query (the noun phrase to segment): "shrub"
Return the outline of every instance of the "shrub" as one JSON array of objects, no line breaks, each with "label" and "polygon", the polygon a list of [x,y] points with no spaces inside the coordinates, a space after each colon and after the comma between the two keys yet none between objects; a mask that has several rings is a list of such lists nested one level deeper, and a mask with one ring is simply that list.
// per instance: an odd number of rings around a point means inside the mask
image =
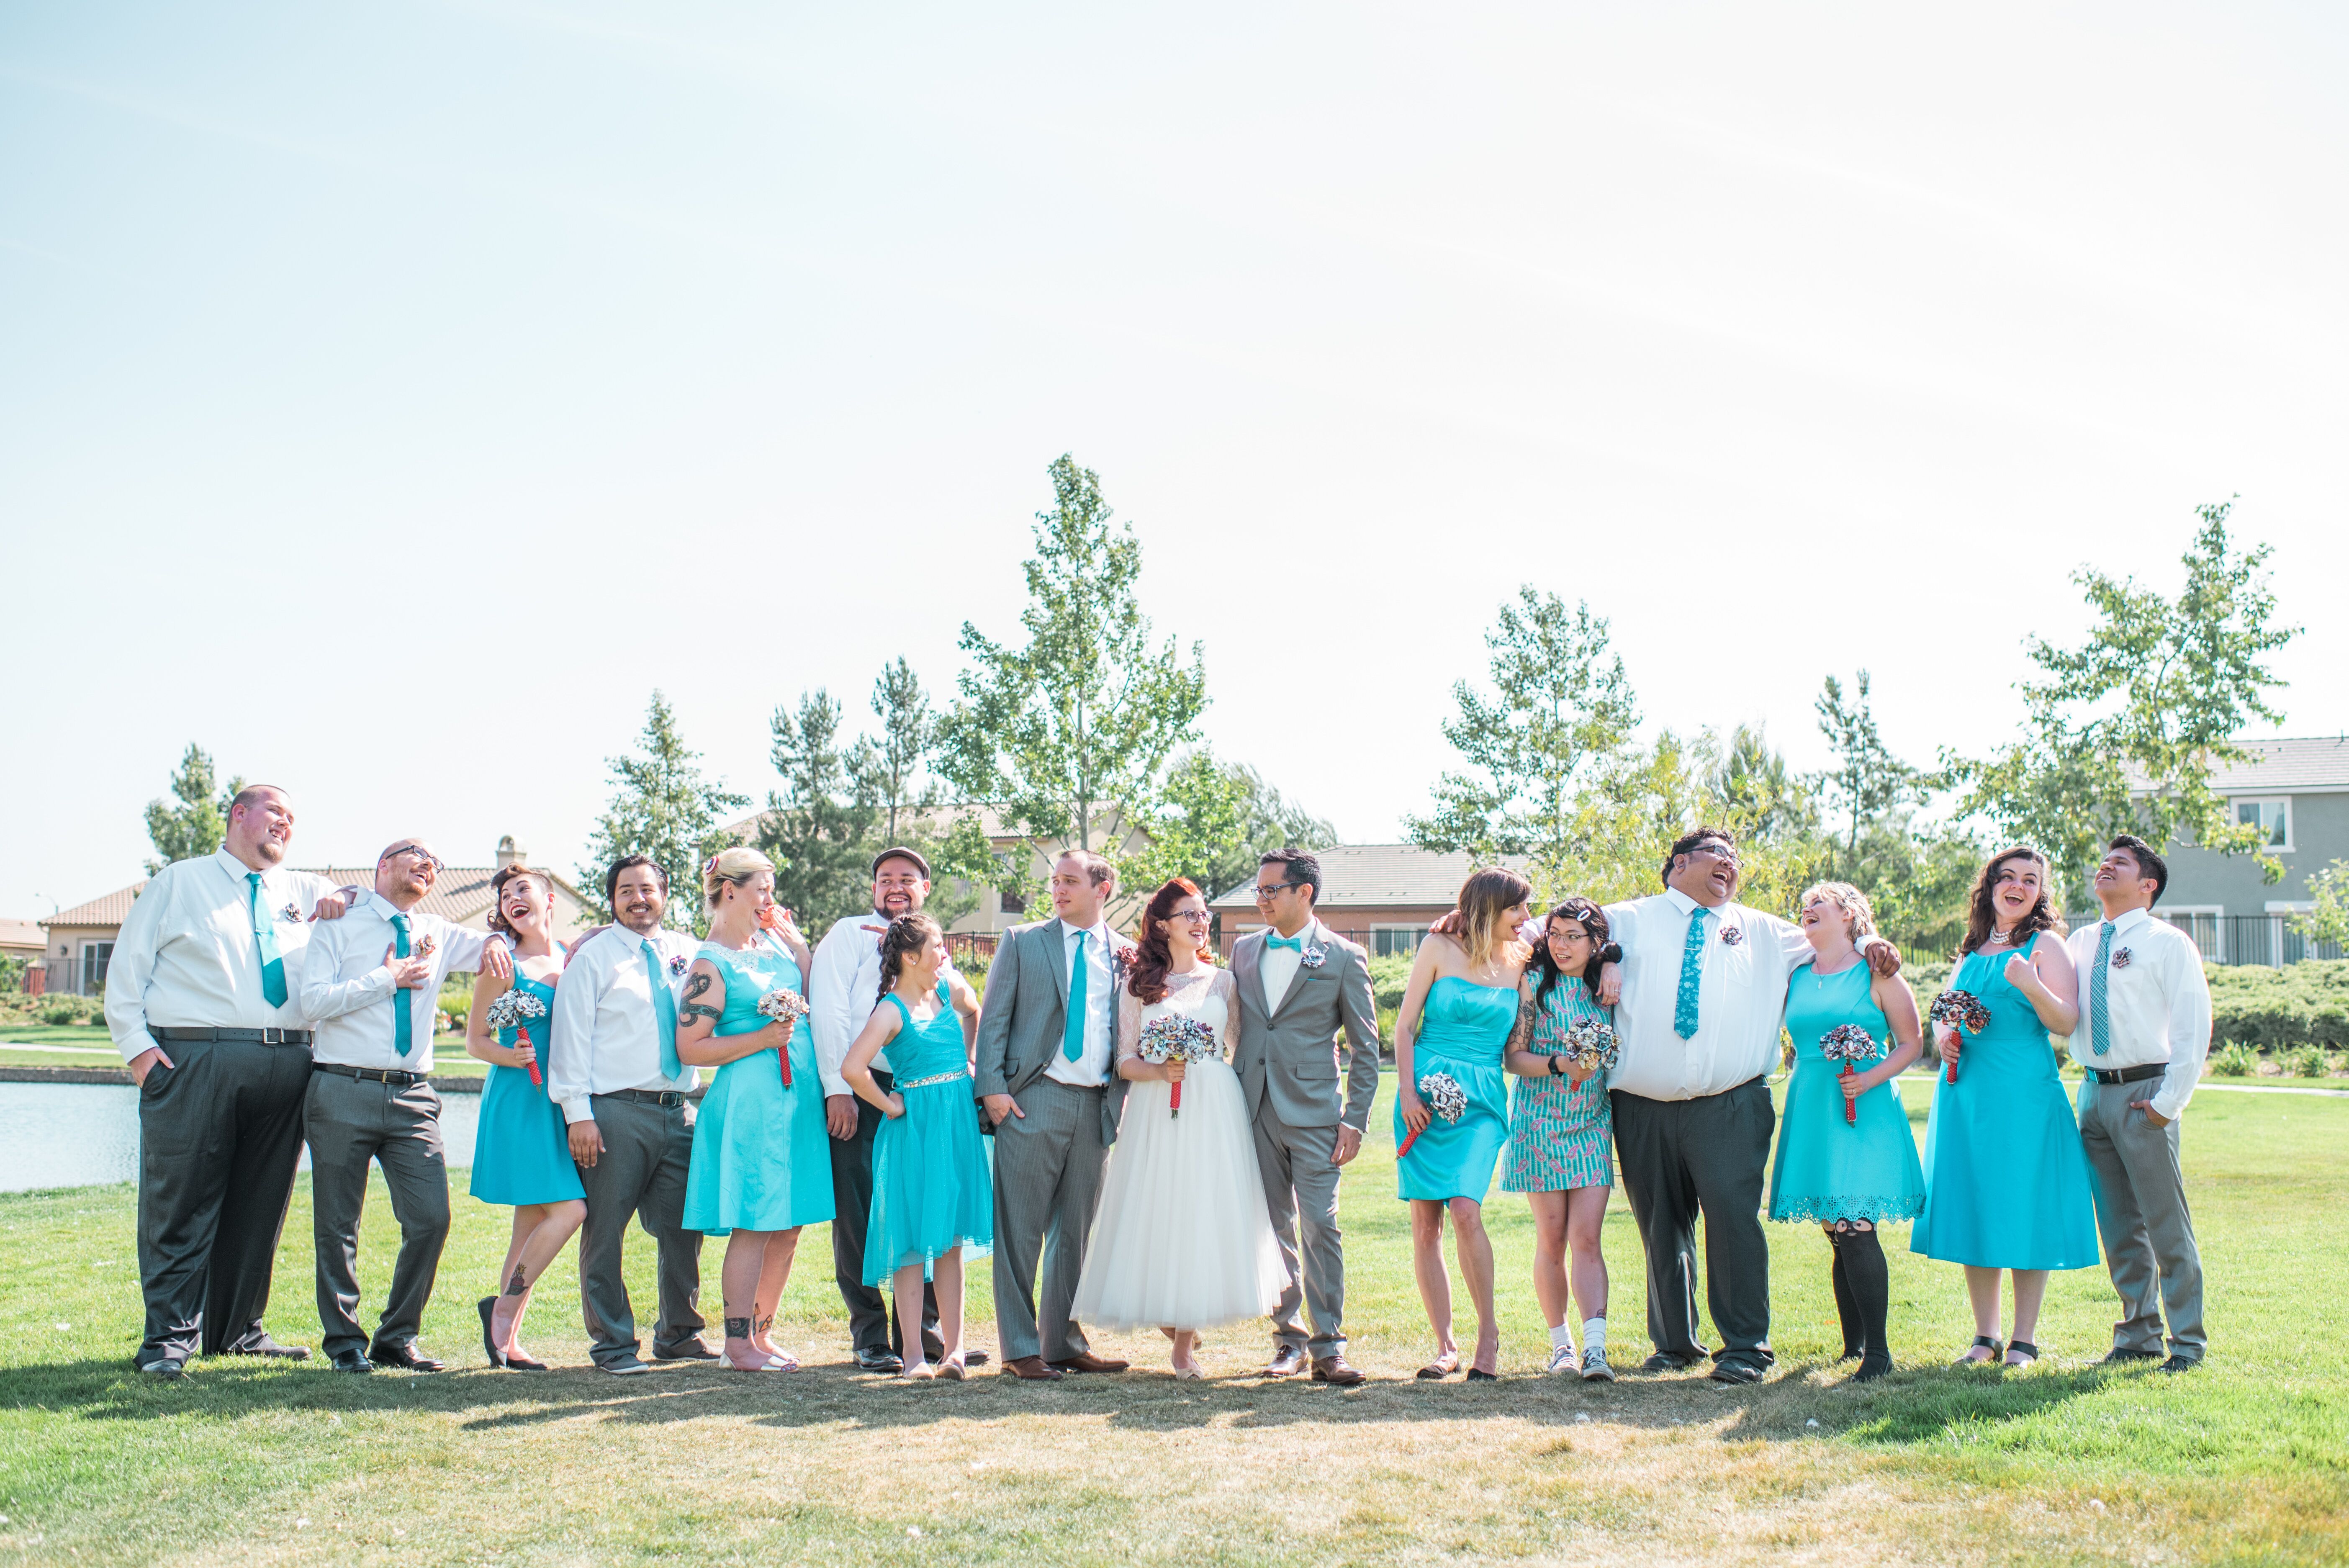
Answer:
[{"label": "shrub", "polygon": [[1377,1005],[1382,1013],[1399,1010],[1413,961],[1413,954],[1390,954],[1369,958],[1366,966]]},{"label": "shrub", "polygon": [[2209,1069],[2217,1075],[2238,1077],[2254,1075],[2257,1066],[2257,1054],[2250,1045],[2239,1042],[2229,1044],[2212,1054],[2209,1059]]},{"label": "shrub", "polygon": [[2324,1076],[2328,1068],[2325,1054],[2321,1048],[2313,1045],[2303,1045],[2282,1054],[2282,1063],[2287,1076],[2313,1078]]},{"label": "shrub", "polygon": [[44,999],[36,1011],[41,1023],[54,1026],[79,1025],[92,1023],[102,1015],[102,1004],[98,999],[75,996],[59,996]]}]

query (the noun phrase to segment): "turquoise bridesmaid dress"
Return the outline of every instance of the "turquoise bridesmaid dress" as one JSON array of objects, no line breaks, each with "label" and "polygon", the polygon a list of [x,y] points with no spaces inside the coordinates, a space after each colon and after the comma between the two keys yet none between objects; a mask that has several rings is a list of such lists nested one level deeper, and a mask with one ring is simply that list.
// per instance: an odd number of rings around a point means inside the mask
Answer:
[{"label": "turquoise bridesmaid dress", "polygon": [[[2002,978],[2008,953],[1978,951],[1966,957],[1950,981],[1951,988],[1970,992],[1989,1010],[1990,1023],[1981,1033],[1963,1035],[1956,1084],[1938,1072],[1928,1131],[1926,1203],[1912,1231],[1911,1251],[1938,1260],[1986,1268],[2064,1270],[2087,1267],[2098,1262],[2098,1240],[2085,1151],[2046,1032],[2027,998]],[[2023,951],[2054,938],[2042,931]]]},{"label": "turquoise bridesmaid dress", "polygon": [[[1496,1163],[1509,1135],[1502,1056],[1518,1012],[1519,994],[1516,986],[1485,986],[1454,976],[1442,976],[1430,985],[1413,1046],[1414,1073],[1419,1080],[1439,1072],[1452,1076],[1464,1091],[1468,1106],[1458,1123],[1434,1118],[1398,1163],[1399,1198],[1442,1200],[1464,1197],[1481,1203],[1488,1195]],[[1408,1136],[1398,1095],[1392,1118],[1398,1148]]]},{"label": "turquoise bridesmaid dress", "polygon": [[[585,1199],[583,1183],[569,1152],[567,1132],[561,1111],[548,1097],[543,1085],[546,1071],[555,986],[515,973],[512,984],[534,996],[547,1011],[527,1026],[543,1083],[533,1084],[526,1068],[490,1065],[478,1112],[475,1150],[469,1188],[471,1197],[485,1203],[522,1206]],[[510,1026],[500,1033],[500,1043],[511,1048],[518,1044],[519,1029]]]},{"label": "turquoise bridesmaid dress", "polygon": [[[1878,1223],[1915,1218],[1925,1206],[1925,1184],[1912,1134],[1897,1085],[1888,1080],[1853,1101],[1857,1122],[1848,1122],[1839,1081],[1843,1064],[1827,1060],[1819,1049],[1822,1036],[1847,1023],[1863,1028],[1888,1054],[1892,1047],[1888,1020],[1872,998],[1872,973],[1864,961],[1833,975],[1820,976],[1806,963],[1790,978],[1784,1021],[1796,1051],[1780,1127],[1768,1208],[1773,1220],[1868,1220]],[[1858,1064],[1862,1072],[1878,1064]]]},{"label": "turquoise bridesmaid dress", "polygon": [[[697,1116],[683,1215],[685,1228],[719,1236],[733,1230],[780,1231],[832,1220],[834,1209],[824,1097],[812,1048],[809,1020],[801,1018],[789,1044],[792,1084],[786,1089],[777,1052],[768,1048],[718,1067]],[[770,1022],[756,1010],[761,996],[776,989],[805,992],[802,972],[788,952],[763,934],[756,946],[740,952],[706,940],[697,955],[716,966],[726,995],[714,1035],[723,1038],[759,1032]]]},{"label": "turquoise bridesmaid dress", "polygon": [[899,1011],[902,1027],[885,1047],[905,1114],[881,1121],[872,1147],[873,1193],[864,1252],[864,1284],[885,1287],[899,1268],[919,1263],[927,1281],[936,1259],[961,1245],[964,1262],[990,1254],[993,1231],[993,1190],[988,1143],[979,1131],[963,1028],[944,980],[937,988],[938,1011],[924,1024],[893,992],[884,997]]}]

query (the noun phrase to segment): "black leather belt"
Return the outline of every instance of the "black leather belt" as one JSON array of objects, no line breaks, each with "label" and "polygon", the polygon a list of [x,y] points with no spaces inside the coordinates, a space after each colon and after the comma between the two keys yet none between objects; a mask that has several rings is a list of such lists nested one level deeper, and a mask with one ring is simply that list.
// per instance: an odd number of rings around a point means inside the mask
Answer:
[{"label": "black leather belt", "polygon": [[2090,1076],[2097,1083],[2109,1085],[2134,1083],[2159,1077],[2166,1074],[2168,1064],[2158,1063],[2116,1070],[2106,1070],[2091,1067],[2086,1069]]},{"label": "black leather belt", "polygon": [[402,1071],[364,1068],[339,1064],[315,1063],[316,1071],[348,1077],[364,1082],[378,1082],[394,1086],[411,1086],[427,1081],[427,1075]]},{"label": "black leather belt", "polygon": [[313,1033],[309,1030],[272,1028],[233,1028],[150,1026],[148,1032],[157,1041],[214,1042],[238,1042],[279,1044],[309,1045],[313,1040]]},{"label": "black leather belt", "polygon": [[685,1093],[677,1091],[647,1091],[636,1089],[628,1089],[595,1096],[594,1098],[615,1099],[657,1106],[665,1108],[675,1108],[686,1105],[688,1097]]}]

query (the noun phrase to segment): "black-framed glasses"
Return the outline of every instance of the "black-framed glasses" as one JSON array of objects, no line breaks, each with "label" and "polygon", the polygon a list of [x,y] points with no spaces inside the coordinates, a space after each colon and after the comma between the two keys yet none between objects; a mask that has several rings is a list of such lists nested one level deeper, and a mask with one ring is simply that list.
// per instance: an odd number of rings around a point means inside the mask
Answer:
[{"label": "black-framed glasses", "polygon": [[1210,912],[1204,909],[1177,909],[1170,913],[1168,919],[1191,923],[1206,923],[1210,921],[1212,918]]},{"label": "black-framed glasses", "polygon": [[1737,854],[1733,848],[1713,840],[1692,846],[1687,853],[1692,857],[1702,856],[1724,861],[1733,866],[1740,864]]},{"label": "black-framed glasses", "polygon": [[1256,888],[1254,897],[1256,901],[1260,903],[1268,901],[1280,891],[1302,887],[1308,885],[1299,881],[1285,881],[1270,885],[1259,885]]},{"label": "black-framed glasses", "polygon": [[388,860],[403,855],[415,857],[420,867],[436,876],[445,868],[445,863],[419,846],[410,844],[398,846],[386,853],[384,859]]}]

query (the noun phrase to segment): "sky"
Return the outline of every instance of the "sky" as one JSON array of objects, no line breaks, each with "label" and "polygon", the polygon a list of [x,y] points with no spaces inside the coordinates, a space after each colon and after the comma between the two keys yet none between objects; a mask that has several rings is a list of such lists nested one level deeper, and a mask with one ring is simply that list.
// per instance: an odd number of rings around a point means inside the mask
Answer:
[{"label": "sky", "polygon": [[476,865],[510,832],[543,864],[573,867],[656,687],[728,784],[764,795],[770,712],[822,686],[859,717],[879,667],[900,654],[950,697],[962,624],[1012,638],[1048,463],[1073,452],[1144,542],[1143,603],[1160,630],[1205,646],[1210,741],[1361,842],[1395,839],[1447,760],[1439,728],[1500,604],[1527,582],[1609,617],[1649,726],[1761,724],[1797,767],[1826,762],[1810,705],[1826,674],[1868,668],[1888,740],[1914,762],[2011,737],[2028,638],[2078,639],[2084,564],[2174,591],[2199,504],[2236,497],[2239,536],[2271,544],[2282,618],[2307,629],[2276,659],[2288,735],[2349,727],[2344,500],[2349,498],[2349,18],[2313,5],[113,5],[20,0],[0,10],[0,624],[17,713],[0,773],[0,915],[35,918],[131,881],[149,850],[140,815],[191,740],[231,772],[295,792],[297,864],[362,861],[408,834]]}]

